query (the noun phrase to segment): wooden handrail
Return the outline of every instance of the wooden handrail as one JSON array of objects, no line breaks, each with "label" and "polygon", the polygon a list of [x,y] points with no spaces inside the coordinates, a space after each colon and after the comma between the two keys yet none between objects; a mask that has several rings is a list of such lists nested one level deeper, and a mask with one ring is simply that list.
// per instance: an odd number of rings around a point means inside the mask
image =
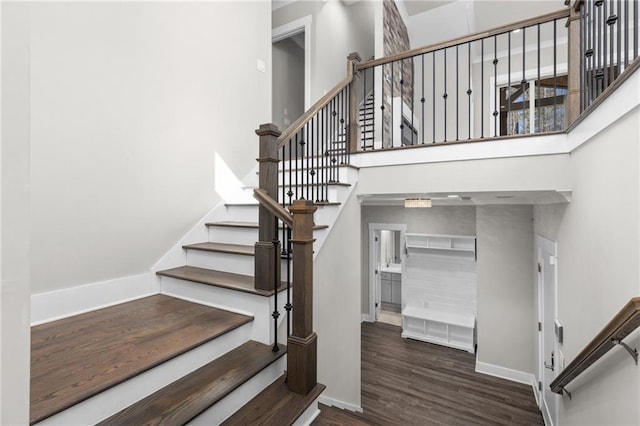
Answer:
[{"label": "wooden handrail", "polygon": [[[551,391],[560,394],[565,390],[566,385],[576,378],[586,369],[598,360],[616,345],[621,343],[623,339],[640,326],[640,297],[635,297],[630,300],[596,336],[576,357],[556,378],[550,385]],[[636,353],[636,364],[637,362],[637,351]],[[626,350],[631,350],[627,346]]]},{"label": "wooden handrail", "polygon": [[339,83],[322,97],[308,110],[302,115],[284,131],[278,139],[278,150],[302,128],[309,121],[339,93],[350,84],[353,78],[353,74],[351,71],[348,76]]},{"label": "wooden handrail", "polygon": [[288,226],[291,228],[293,227],[293,219],[291,214],[275,200],[268,194],[268,192],[262,189],[256,188],[253,195],[259,202],[273,214],[281,220]]},{"label": "wooden handrail", "polygon": [[459,45],[476,41],[530,26],[540,23],[548,22],[557,19],[569,18],[570,9],[564,9],[559,11],[524,20],[503,26],[490,30],[476,33],[447,41],[409,50],[385,57],[360,63],[356,67],[358,71],[400,60],[405,59]]}]

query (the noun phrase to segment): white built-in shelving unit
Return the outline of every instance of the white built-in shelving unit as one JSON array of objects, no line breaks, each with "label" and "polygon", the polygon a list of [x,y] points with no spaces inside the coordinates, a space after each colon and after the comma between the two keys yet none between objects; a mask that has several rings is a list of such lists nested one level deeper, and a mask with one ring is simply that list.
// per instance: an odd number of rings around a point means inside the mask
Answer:
[{"label": "white built-in shelving unit", "polygon": [[476,242],[475,236],[416,234],[406,233],[406,267],[402,282],[402,320],[403,326],[402,337],[415,339],[473,352],[475,347],[476,302],[477,298],[475,264]]}]

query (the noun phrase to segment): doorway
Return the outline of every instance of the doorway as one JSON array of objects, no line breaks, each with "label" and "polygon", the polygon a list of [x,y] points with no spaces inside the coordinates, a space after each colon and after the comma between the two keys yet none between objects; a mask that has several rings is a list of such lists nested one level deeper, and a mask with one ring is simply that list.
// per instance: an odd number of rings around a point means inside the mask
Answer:
[{"label": "doorway", "polygon": [[272,34],[272,122],[277,125],[280,130],[285,130],[310,107],[310,39],[311,17],[309,16],[297,20],[283,26],[273,29]]},{"label": "doorway", "polygon": [[558,395],[550,391],[550,385],[562,368],[563,358],[558,346],[561,335],[558,328],[557,311],[557,244],[554,242],[538,235],[537,239],[538,269],[538,315],[540,327],[539,340],[539,379],[541,383],[540,398],[540,403],[546,425],[557,425]]},{"label": "doorway", "polygon": [[380,321],[395,325],[401,326],[402,292],[402,279],[405,263],[405,252],[404,247],[406,224],[385,224],[371,223],[369,227],[369,320],[373,322]]}]

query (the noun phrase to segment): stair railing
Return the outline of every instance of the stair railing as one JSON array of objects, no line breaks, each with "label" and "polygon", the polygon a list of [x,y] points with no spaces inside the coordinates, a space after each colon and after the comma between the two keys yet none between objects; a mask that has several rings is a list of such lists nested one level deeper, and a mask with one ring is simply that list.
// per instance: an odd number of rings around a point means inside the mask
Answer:
[{"label": "stair railing", "polygon": [[588,368],[616,346],[621,346],[628,352],[634,360],[636,365],[638,365],[638,350],[630,347],[622,341],[640,325],[640,297],[635,297],[630,300],[576,357],[553,381],[550,386],[552,392],[560,394],[565,393],[571,398],[571,393],[566,390],[566,386]]}]

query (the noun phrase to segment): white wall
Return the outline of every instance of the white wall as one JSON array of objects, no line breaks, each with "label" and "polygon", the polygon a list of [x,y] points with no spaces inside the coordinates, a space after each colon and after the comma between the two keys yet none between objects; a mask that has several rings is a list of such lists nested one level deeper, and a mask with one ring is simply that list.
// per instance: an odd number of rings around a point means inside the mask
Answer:
[{"label": "white wall", "polygon": [[[369,223],[383,223],[406,224],[408,233],[446,234],[453,235],[476,235],[476,206],[448,207],[434,207],[426,209],[406,209],[401,206],[362,206],[361,211],[362,215],[360,228],[362,257],[361,258],[361,278],[362,295],[361,299],[362,313],[369,315]],[[402,251],[404,249],[404,241],[400,241]]]},{"label": "white wall", "polygon": [[[558,242],[558,317],[564,327],[565,342],[560,348],[568,364],[624,305],[630,298],[640,295],[640,197],[639,150],[640,110],[636,107],[631,113],[625,116],[572,153],[571,170],[573,184],[572,201],[565,208],[536,208],[535,218],[539,233]],[[560,423],[564,425],[628,425],[640,423],[640,371],[622,348],[615,348],[600,361],[588,369],[568,387],[574,399],[563,398],[560,407]],[[625,340],[631,347],[640,347],[640,330]],[[588,120],[579,126],[589,126]]]},{"label": "white wall", "polygon": [[530,374],[534,374],[534,344],[533,337],[536,332],[533,300],[535,293],[533,274],[534,263],[533,210],[532,206],[477,206],[477,287],[478,301],[477,324],[477,361]]},{"label": "white wall", "polygon": [[347,56],[352,52],[357,51],[364,61],[374,54],[374,8],[377,2],[357,2],[347,6],[342,1],[297,1],[278,9],[273,12],[273,29],[306,16],[312,16],[311,33],[311,100],[312,104],[347,76]]},{"label": "white wall", "polygon": [[258,143],[254,131],[260,123],[270,121],[270,73],[256,70],[256,58],[270,62],[270,3],[257,2],[161,3],[41,3],[29,5],[31,23],[29,51],[31,142],[31,258],[32,292],[37,293],[146,272],[163,253],[200,218],[220,200],[219,188],[226,184],[218,174],[226,166],[240,179],[254,166]]},{"label": "white wall", "polygon": [[361,309],[359,301],[360,289],[360,242],[358,238],[343,238],[360,228],[360,206],[354,191],[345,203],[342,211],[316,258],[313,265],[314,271],[314,329],[318,336],[318,381],[328,386],[322,396],[345,407],[352,409],[361,407],[361,386],[360,325]]},{"label": "white wall", "polygon": [[27,424],[29,414],[30,314],[29,293],[30,289],[29,270],[29,184],[30,180],[29,141],[29,89],[28,70],[29,18],[27,5],[15,3],[1,3],[2,44],[1,48],[2,56],[2,126],[1,169],[2,173],[1,198],[2,213],[1,222],[2,232],[1,241],[0,332],[1,339],[0,352],[0,424]]}]

